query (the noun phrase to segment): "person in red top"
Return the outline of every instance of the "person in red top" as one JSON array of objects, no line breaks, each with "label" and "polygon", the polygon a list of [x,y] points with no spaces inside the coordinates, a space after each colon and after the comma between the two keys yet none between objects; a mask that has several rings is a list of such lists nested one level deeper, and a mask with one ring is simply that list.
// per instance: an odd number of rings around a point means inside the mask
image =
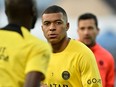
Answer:
[{"label": "person in red top", "polygon": [[114,62],[114,59],[112,55],[105,49],[99,45],[96,41],[96,38],[99,32],[97,17],[94,14],[90,13],[86,13],[81,15],[80,16],[78,19],[78,27],[77,31],[79,39],[78,37],[79,42],[80,41],[90,48],[94,54],[95,55],[99,70],[101,75],[103,87],[114,87],[114,64],[115,66]]}]

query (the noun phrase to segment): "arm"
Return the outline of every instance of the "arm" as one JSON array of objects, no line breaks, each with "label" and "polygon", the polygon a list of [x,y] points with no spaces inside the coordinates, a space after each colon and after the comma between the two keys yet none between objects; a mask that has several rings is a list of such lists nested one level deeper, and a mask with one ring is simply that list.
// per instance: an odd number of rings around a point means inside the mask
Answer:
[{"label": "arm", "polygon": [[37,46],[33,48],[33,50],[30,54],[26,64],[25,72],[26,76],[25,78],[26,78],[25,82],[24,87],[40,87],[40,82],[45,79],[45,75],[49,61],[51,53],[51,49],[48,47],[47,47],[43,44],[42,48],[40,45],[37,45]]},{"label": "arm", "polygon": [[102,87],[102,83],[101,79],[97,65],[95,58],[92,52],[91,51],[87,51],[86,53],[85,51],[85,55],[84,53],[80,61],[81,76],[81,82],[82,80],[83,87]]},{"label": "arm", "polygon": [[44,81],[45,76],[44,78],[44,75],[40,72],[32,71],[34,72],[30,72],[26,75],[26,79],[25,82],[24,87],[40,87],[40,83],[43,79]]},{"label": "arm", "polygon": [[114,77],[115,79],[114,71],[115,73],[114,68],[114,64],[115,66],[114,62],[114,58],[112,56],[108,58],[110,59],[108,65],[108,70],[106,80],[106,87],[114,87]]}]

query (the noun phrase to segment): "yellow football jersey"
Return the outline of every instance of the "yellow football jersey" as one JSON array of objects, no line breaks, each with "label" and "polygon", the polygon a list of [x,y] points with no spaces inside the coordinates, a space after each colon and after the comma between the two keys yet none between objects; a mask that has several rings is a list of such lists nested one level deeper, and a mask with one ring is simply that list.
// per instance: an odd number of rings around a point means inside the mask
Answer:
[{"label": "yellow football jersey", "polygon": [[68,45],[65,49],[64,51],[58,53],[54,53],[53,52],[52,57],[50,61],[47,73],[47,77],[45,81],[43,82],[49,86],[47,87],[102,87],[102,84],[98,69],[95,58],[93,54],[90,50],[89,48],[88,48],[83,44],[82,43],[75,40],[70,40],[69,44]]},{"label": "yellow football jersey", "polygon": [[25,75],[29,72],[34,71],[38,71],[43,73],[44,74],[45,74],[49,59],[51,51],[51,47],[45,42],[31,35],[29,31],[23,27],[21,27],[14,25],[8,25],[8,26],[0,30],[0,87],[23,87],[25,78]]}]

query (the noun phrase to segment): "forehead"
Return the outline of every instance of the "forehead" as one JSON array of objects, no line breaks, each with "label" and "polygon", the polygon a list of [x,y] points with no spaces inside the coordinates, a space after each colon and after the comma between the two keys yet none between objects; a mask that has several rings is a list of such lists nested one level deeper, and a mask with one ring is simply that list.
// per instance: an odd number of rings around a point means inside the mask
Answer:
[{"label": "forehead", "polygon": [[63,20],[63,14],[61,13],[49,13],[47,14],[43,14],[42,19],[44,21],[50,21],[59,20]]},{"label": "forehead", "polygon": [[95,20],[93,19],[87,19],[83,20],[80,20],[78,23],[79,26],[84,25],[82,26],[91,25],[95,25]]}]

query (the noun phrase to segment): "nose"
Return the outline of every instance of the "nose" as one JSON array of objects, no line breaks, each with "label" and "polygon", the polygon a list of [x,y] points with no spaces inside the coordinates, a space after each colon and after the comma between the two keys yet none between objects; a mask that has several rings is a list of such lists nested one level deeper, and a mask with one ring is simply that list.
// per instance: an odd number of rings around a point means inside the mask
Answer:
[{"label": "nose", "polygon": [[49,30],[51,31],[55,31],[57,29],[53,28],[51,29]]},{"label": "nose", "polygon": [[55,24],[52,23],[50,26],[50,31],[55,31],[56,29]]},{"label": "nose", "polygon": [[84,32],[84,34],[89,34],[89,33],[88,29],[85,29]]}]

